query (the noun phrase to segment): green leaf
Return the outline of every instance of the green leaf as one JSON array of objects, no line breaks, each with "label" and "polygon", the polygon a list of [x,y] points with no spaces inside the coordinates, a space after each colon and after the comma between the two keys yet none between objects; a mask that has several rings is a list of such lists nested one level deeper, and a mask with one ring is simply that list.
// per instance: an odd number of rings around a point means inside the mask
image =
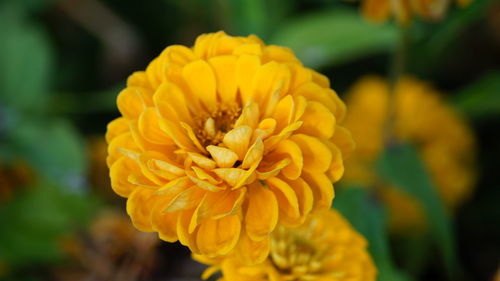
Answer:
[{"label": "green leaf", "polygon": [[98,205],[95,200],[87,196],[65,190],[61,188],[48,185],[26,187],[27,191],[18,195],[8,202],[0,206],[0,225],[4,226],[0,232],[0,259],[11,265],[31,265],[35,263],[50,263],[60,260],[62,256],[60,245],[62,237],[73,232],[86,223]]},{"label": "green leaf", "polygon": [[51,47],[46,34],[39,25],[27,21],[22,8],[12,3],[8,3],[0,6],[0,38],[2,38],[2,44],[0,44],[0,100],[2,104],[8,107],[12,107],[26,112],[41,111],[47,104],[47,99],[52,71],[52,64],[53,60]]},{"label": "green leaf", "polygon": [[375,199],[370,197],[369,191],[365,188],[350,186],[336,191],[336,197],[334,201],[334,208],[339,210],[349,221],[369,242],[369,250],[376,264],[378,272],[377,280],[386,281],[407,281],[411,279],[395,267],[390,253],[385,221],[385,214],[382,206]]},{"label": "green leaf", "polygon": [[55,120],[51,121],[41,120],[25,120],[13,128],[8,132],[9,140],[14,147],[19,156],[26,160],[47,179],[62,185],[76,188],[82,186],[87,166],[84,145],[79,135],[73,127],[67,122],[63,120]]},{"label": "green leaf", "polygon": [[244,35],[255,34],[262,38],[267,38],[267,36],[284,17],[289,12],[292,2],[285,0],[242,0],[238,1],[224,0],[220,2],[223,6],[223,10],[227,10],[228,23],[233,26],[229,28],[237,35]]},{"label": "green leaf", "polygon": [[452,225],[449,217],[441,201],[436,188],[427,171],[424,165],[420,159],[415,148],[407,144],[401,144],[389,147],[381,156],[377,162],[377,169],[380,176],[384,179],[417,199],[422,205],[429,223],[431,233],[437,246],[441,252],[450,278],[457,268],[457,263],[454,237],[452,231]]},{"label": "green leaf", "polygon": [[343,9],[335,9],[311,14],[295,20],[285,25],[275,33],[271,38],[271,43],[287,46],[293,49],[297,55],[306,66],[314,68],[348,62],[375,53],[388,52],[394,49],[397,43],[398,37],[398,30],[393,24],[375,25],[366,21],[357,10]]},{"label": "green leaf", "polygon": [[482,77],[457,93],[452,100],[452,104],[461,111],[468,117],[472,119],[500,115],[500,71],[492,72]]}]

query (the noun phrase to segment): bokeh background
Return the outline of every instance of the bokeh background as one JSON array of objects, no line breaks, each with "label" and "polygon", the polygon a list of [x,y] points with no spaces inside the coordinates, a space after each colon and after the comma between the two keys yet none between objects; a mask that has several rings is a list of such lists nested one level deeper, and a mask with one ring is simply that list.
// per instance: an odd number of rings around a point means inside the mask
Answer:
[{"label": "bokeh background", "polygon": [[[105,159],[107,146],[103,138],[107,123],[118,116],[116,97],[130,73],[142,69],[168,45],[177,44],[192,45],[198,34],[222,30],[232,35],[257,34],[268,44],[279,44],[292,48],[305,65],[316,69],[329,77],[335,90],[343,97],[357,80],[370,73],[388,78],[395,57],[400,50],[402,28],[394,21],[375,24],[365,19],[360,12],[360,3],[330,0],[299,1],[283,0],[169,0],[147,1],[113,0],[0,0],[0,280],[198,280],[203,267],[190,259],[188,250],[178,245],[158,241],[155,235],[136,232],[126,216],[124,201],[111,191]],[[405,72],[430,84],[442,94],[444,103],[458,113],[471,128],[476,144],[476,165],[472,168],[477,176],[472,193],[451,215],[441,207],[424,202],[441,202],[434,192],[415,197],[423,202],[427,217],[438,218],[425,229],[408,235],[394,235],[390,230],[383,201],[372,191],[365,188],[338,188],[334,204],[370,242],[370,250],[379,268],[379,280],[494,280],[500,263],[500,112],[500,0],[474,0],[465,8],[452,7],[442,21],[426,22],[416,18],[405,29]],[[409,156],[396,159],[419,179],[427,177]],[[433,126],[439,128],[442,124],[437,120]]]}]

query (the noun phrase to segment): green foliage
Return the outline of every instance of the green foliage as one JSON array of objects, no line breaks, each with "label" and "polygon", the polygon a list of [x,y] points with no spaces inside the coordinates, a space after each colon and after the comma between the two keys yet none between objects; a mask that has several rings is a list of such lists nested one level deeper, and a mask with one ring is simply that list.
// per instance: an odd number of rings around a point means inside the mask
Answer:
[{"label": "green foliage", "polygon": [[306,66],[314,68],[345,63],[369,55],[384,52],[389,52],[394,49],[397,43],[398,35],[398,30],[393,24],[375,25],[367,21],[360,15],[358,11],[350,9],[336,9],[319,12],[295,19],[276,31],[271,38],[271,43],[287,46],[293,49],[299,58],[303,61]]},{"label": "green foliage", "polygon": [[369,192],[366,188],[350,186],[342,189],[336,192],[336,197],[334,201],[334,208],[338,209],[349,221],[369,242],[369,250],[377,266],[378,274],[378,280],[385,281],[408,281],[412,280],[402,272],[395,268],[390,252],[389,247],[388,238],[385,221],[385,214],[383,208],[375,198],[371,198]]},{"label": "green foliage", "polygon": [[476,119],[486,117],[500,116],[500,71],[496,71],[483,76],[457,93],[455,95],[452,100],[452,104],[467,116],[472,119]]},{"label": "green foliage", "polygon": [[3,228],[0,232],[0,259],[10,265],[24,266],[39,263],[52,263],[62,258],[61,247],[61,238],[83,226],[90,217],[97,205],[96,201],[82,194],[70,193],[62,188],[49,185],[32,186],[12,200],[0,206],[0,224]]},{"label": "green foliage", "polygon": [[2,38],[2,44],[0,44],[0,100],[4,101],[8,107],[12,107],[26,112],[41,111],[47,106],[50,81],[53,66],[52,61],[52,51],[46,34],[41,26],[32,24],[25,18],[24,10],[20,6],[8,2],[0,6],[0,38]]},{"label": "green foliage", "polygon": [[393,185],[416,198],[422,205],[433,236],[438,247],[442,253],[446,267],[450,277],[457,268],[455,243],[450,219],[438,195],[437,190],[424,165],[420,159],[415,148],[406,144],[399,144],[387,148],[377,162],[377,170],[382,178]]},{"label": "green foliage", "polygon": [[86,172],[86,157],[84,145],[79,135],[67,121],[61,120],[30,120],[20,123],[9,131],[9,141],[12,147],[21,158],[26,160],[48,180],[67,186],[77,187],[81,185]]}]

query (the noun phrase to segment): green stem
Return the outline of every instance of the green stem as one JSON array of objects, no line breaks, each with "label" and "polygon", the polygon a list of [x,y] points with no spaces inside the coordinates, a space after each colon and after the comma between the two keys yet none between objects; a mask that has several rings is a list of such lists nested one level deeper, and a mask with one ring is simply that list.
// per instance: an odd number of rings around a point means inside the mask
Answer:
[{"label": "green stem", "polygon": [[397,47],[393,55],[392,60],[390,67],[389,74],[389,97],[388,106],[389,110],[385,130],[385,139],[387,147],[394,144],[394,123],[396,111],[395,104],[396,87],[398,82],[405,71],[407,59],[408,44],[409,38],[408,31],[409,31],[408,27],[404,25],[399,25],[399,39]]}]

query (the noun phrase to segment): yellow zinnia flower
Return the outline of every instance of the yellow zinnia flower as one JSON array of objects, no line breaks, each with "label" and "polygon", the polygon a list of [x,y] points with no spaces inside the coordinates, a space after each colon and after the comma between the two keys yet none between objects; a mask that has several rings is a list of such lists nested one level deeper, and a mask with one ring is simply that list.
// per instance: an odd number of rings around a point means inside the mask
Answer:
[{"label": "yellow zinnia flower", "polygon": [[[346,98],[350,110],[346,120],[346,126],[352,133],[357,145],[356,153],[352,154],[346,164],[345,182],[356,182],[366,186],[373,186],[379,183],[373,165],[384,149],[385,134],[390,133],[395,140],[414,144],[435,183],[442,200],[452,210],[462,203],[471,193],[475,181],[474,164],[474,140],[472,132],[459,115],[450,108],[430,86],[413,78],[405,77],[396,85],[392,105],[389,104],[390,92],[388,83],[381,78],[373,77],[366,77],[356,84]],[[380,190],[380,195],[390,210],[389,215],[392,227],[400,230],[421,229],[425,222],[421,205],[413,198],[403,191],[393,186],[385,185]],[[393,106],[393,129],[391,133],[386,131],[390,110],[389,106]]]},{"label": "yellow zinnia flower", "polygon": [[279,225],[272,235],[270,256],[262,263],[250,266],[246,265],[236,256],[232,256],[213,260],[194,255],[195,259],[203,263],[211,265],[202,276],[203,280],[220,270],[223,276],[220,281],[228,280],[235,281],[317,281],[340,281],[355,280],[364,281],[375,280],[376,274],[376,269],[367,249],[367,243],[363,236],[356,232],[347,221],[335,210],[330,209],[312,215],[304,224],[297,228],[289,228]]},{"label": "yellow zinnia flower", "polygon": [[288,48],[264,45],[256,36],[234,37],[219,32],[199,36],[192,48],[176,45],[168,47],[143,71],[132,74],[127,81],[127,87],[118,95],[117,104],[122,116],[109,124],[106,137],[109,144],[108,164],[114,191],[124,197],[128,197],[127,210],[138,230],[158,232],[163,240],[172,242],[178,240],[194,252],[212,257],[228,254],[235,249],[247,257],[248,262],[263,261],[269,250],[269,235],[279,223],[289,226],[301,225],[312,210],[329,208],[334,195],[332,184],[343,175],[343,155],[352,149],[352,140],[347,130],[339,125],[345,115],[345,106],[330,86],[326,77],[302,65]]},{"label": "yellow zinnia flower", "polygon": [[[362,10],[364,15],[368,18],[374,21],[381,22],[387,20],[390,16],[394,16],[400,23],[408,23],[414,14],[426,20],[438,20],[443,17],[448,7],[450,0],[362,0]],[[455,0],[459,5],[463,7],[469,4],[472,0]]]}]

